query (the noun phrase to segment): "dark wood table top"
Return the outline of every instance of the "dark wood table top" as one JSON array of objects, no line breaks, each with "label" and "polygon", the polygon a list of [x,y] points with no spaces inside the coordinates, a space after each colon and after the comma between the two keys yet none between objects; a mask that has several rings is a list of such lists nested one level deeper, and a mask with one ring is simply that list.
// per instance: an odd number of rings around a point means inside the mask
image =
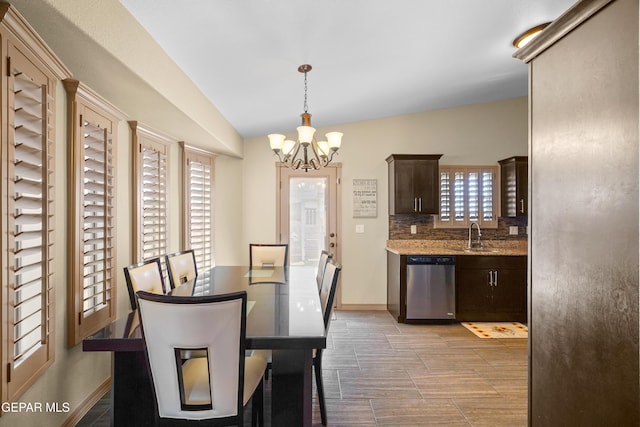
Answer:
[{"label": "dark wood table top", "polygon": [[[221,294],[243,290],[247,292],[247,349],[306,349],[327,347],[321,306],[313,269],[306,267],[251,268],[247,266],[216,266],[210,270],[200,273],[195,281],[185,283],[172,291],[171,295],[202,295]],[[144,345],[140,331],[137,311],[131,311],[126,317],[118,319],[83,341],[83,351],[144,351]]]}]

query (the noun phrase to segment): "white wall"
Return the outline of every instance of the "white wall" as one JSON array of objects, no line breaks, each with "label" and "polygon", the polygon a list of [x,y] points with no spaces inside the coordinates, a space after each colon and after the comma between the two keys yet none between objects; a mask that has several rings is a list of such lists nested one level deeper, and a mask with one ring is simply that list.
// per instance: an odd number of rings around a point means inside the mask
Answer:
[{"label": "white wall", "polygon": [[[342,163],[342,261],[343,266],[341,294],[343,305],[386,304],[386,259],[385,244],[388,234],[388,185],[386,157],[392,154],[444,154],[440,164],[496,164],[498,160],[515,155],[527,155],[527,101],[525,97],[514,99],[341,125],[317,130],[320,135],[334,129],[344,132],[343,145],[336,160]],[[246,139],[244,150],[243,239],[245,247],[251,241],[275,241],[276,219],[275,195],[276,191],[274,159],[266,137]],[[378,179],[378,217],[369,219],[352,219],[352,180],[361,178]],[[365,234],[355,234],[355,224],[364,224]]]}]

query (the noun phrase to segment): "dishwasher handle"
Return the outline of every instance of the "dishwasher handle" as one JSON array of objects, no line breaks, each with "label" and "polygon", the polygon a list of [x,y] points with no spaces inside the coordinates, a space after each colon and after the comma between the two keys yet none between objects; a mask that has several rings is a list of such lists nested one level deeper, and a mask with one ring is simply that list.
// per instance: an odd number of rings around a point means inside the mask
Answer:
[{"label": "dishwasher handle", "polygon": [[423,255],[411,255],[407,257],[407,265],[455,265],[455,256],[445,256],[431,255],[427,256]]}]

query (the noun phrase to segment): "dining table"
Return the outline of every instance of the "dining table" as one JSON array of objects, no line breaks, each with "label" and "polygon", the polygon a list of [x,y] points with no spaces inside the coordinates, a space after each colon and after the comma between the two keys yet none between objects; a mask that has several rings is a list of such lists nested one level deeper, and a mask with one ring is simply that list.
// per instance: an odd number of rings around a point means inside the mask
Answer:
[{"label": "dining table", "polygon": [[[240,291],[247,291],[246,350],[271,350],[272,357],[271,384],[271,426],[312,426],[312,397],[313,349],[326,348],[326,336],[321,305],[313,267],[278,267],[216,266],[198,274],[195,280],[188,281],[172,290],[168,294],[179,296],[193,296],[216,295]],[[155,417],[154,395],[146,360],[145,345],[139,325],[138,313],[135,309],[94,334],[83,340],[83,352],[113,352],[112,371],[111,422],[114,426],[128,425],[151,425]]]}]

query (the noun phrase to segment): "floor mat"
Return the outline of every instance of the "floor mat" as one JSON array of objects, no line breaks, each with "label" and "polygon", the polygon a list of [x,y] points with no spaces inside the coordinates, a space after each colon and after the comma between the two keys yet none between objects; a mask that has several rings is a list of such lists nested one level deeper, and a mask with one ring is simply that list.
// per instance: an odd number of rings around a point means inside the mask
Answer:
[{"label": "floor mat", "polygon": [[522,338],[526,339],[528,336],[528,328],[526,325],[516,322],[462,322],[461,324],[480,338]]}]

